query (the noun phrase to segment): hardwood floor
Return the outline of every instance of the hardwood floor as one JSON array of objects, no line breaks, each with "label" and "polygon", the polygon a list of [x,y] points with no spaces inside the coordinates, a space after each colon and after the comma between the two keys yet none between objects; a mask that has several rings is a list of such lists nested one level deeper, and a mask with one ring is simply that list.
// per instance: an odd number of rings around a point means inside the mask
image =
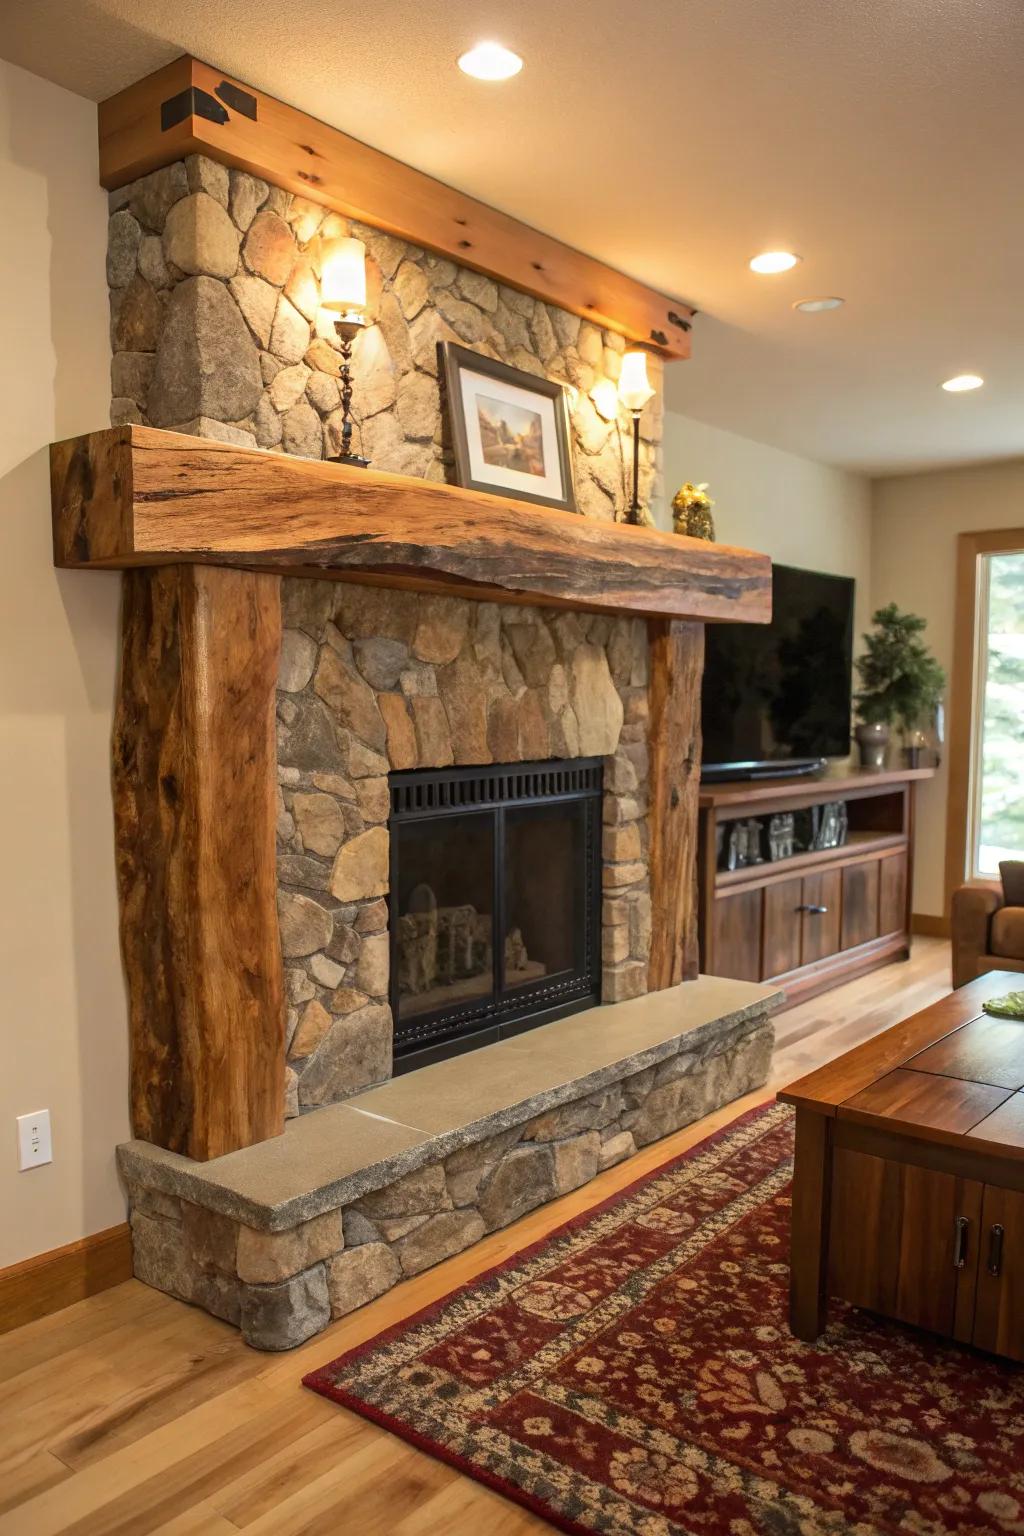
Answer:
[{"label": "hardwood floor", "polygon": [[251,1352],[230,1327],[132,1280],[0,1338],[0,1536],[238,1536],[325,1536],[349,1529],[366,1536],[453,1536],[485,1529],[492,1536],[551,1531],[547,1524],[367,1422],[300,1388],[300,1376],[495,1264],[680,1152],[786,1083],[949,992],[949,943],[917,937],[911,960],[870,974],[780,1015],[772,1077],[768,1087],[644,1151],[588,1185],[409,1282],[289,1354],[274,1356]]}]

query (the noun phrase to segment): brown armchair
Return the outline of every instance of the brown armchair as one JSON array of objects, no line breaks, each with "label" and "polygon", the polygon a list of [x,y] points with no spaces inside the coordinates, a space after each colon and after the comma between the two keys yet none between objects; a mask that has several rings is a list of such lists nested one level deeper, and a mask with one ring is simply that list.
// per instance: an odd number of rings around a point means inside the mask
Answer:
[{"label": "brown armchair", "polygon": [[952,900],[951,923],[953,987],[960,987],[984,972],[996,969],[1024,972],[1024,906],[1004,905],[1003,887],[999,882],[974,881],[955,890]]}]

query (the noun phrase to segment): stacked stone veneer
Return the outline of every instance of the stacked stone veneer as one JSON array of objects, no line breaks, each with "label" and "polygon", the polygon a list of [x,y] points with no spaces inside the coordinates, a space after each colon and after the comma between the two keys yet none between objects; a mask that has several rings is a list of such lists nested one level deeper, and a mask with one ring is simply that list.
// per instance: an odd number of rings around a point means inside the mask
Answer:
[{"label": "stacked stone veneer", "polygon": [[767,1075],[774,1035],[762,1003],[725,1026],[699,1031],[697,1040],[676,1042],[662,1060],[634,1071],[623,1063],[623,1079],[496,1131],[376,1186],[372,1176],[354,1196],[276,1229],[270,1220],[258,1226],[181,1194],[177,1163],[141,1156],[130,1146],[121,1150],[121,1166],[130,1190],[135,1275],[240,1327],[249,1343],[261,1349],[288,1349],[407,1278],[460,1251],[554,1197],[573,1190],[646,1145],[761,1084]]},{"label": "stacked stone veneer", "polygon": [[392,1023],[388,1000],[389,771],[581,756],[605,756],[603,855],[602,997],[612,1002],[646,993],[651,921],[647,851],[648,634],[643,621],[484,603],[290,577],[282,585],[284,631],[278,696],[279,744],[278,876],[280,925],[287,985],[288,1114],[338,1100],[391,1075]]},{"label": "stacked stone veneer", "polygon": [[[440,480],[452,478],[437,377],[437,342],[448,339],[573,387],[571,415],[578,505],[584,515],[610,520],[627,505],[630,468],[629,419],[605,422],[587,393],[601,379],[618,379],[623,337],[407,243],[344,219],[315,203],[196,155],[112,192],[108,248],[112,353],[112,422],[132,421],[320,459],[340,451],[339,345],[330,315],[319,311],[320,260],[324,242],[351,232],[367,243],[371,323],[354,343],[356,442],[377,468]],[[642,415],[641,490],[656,505],[660,494],[661,391]],[[660,384],[661,362],[651,357],[652,382]]]},{"label": "stacked stone veneer", "polygon": [[[595,754],[605,758],[602,996],[612,1002],[646,992],[651,920],[647,851],[647,632],[642,622],[359,588],[312,578],[282,581],[285,626],[279,680],[278,887],[288,994],[287,1113],[330,1105],[390,1075],[392,1026],[388,1003],[388,771]],[[314,203],[197,155],[112,193],[108,249],[114,423],[134,421],[318,459],[340,448],[340,348],[330,317],[320,313],[318,283],[324,242],[351,233],[367,243],[371,322],[355,342],[354,373],[357,444],[378,468],[444,481],[454,477],[438,377],[437,342],[451,339],[568,386],[576,492],[580,514],[608,521],[623,514],[631,469],[628,418],[606,423],[588,395],[595,383],[619,378],[623,338],[445,259],[339,217]],[[189,1162],[137,1143],[120,1150],[130,1198],[136,1276],[239,1326],[255,1346],[286,1349],[391,1287],[765,1080],[773,1037],[764,1004],[536,1101],[503,1113],[455,1143],[422,1146],[294,1200],[290,1211],[241,1209],[226,1190],[204,1185]],[[655,508],[660,500],[661,389],[642,416],[641,494]],[[232,1156],[276,1159],[281,1142],[269,1142]]]}]

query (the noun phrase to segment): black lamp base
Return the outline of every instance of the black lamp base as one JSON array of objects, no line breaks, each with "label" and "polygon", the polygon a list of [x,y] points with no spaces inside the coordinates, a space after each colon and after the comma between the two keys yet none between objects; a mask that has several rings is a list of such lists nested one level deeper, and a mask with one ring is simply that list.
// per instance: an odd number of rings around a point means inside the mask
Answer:
[{"label": "black lamp base", "polygon": [[350,451],[353,433],[353,423],[351,415],[352,390],[351,365],[353,343],[365,323],[362,318],[344,318],[334,322],[341,344],[342,363],[340,377],[342,413],[343,417],[341,443],[342,451],[339,455],[331,456],[328,461],[362,468],[369,467],[370,460]]},{"label": "black lamp base", "polygon": [[643,521],[643,510],[639,497],[639,463],[640,441],[640,411],[633,411],[633,455],[632,478],[632,499],[626,510],[625,522],[635,526],[641,525]]}]

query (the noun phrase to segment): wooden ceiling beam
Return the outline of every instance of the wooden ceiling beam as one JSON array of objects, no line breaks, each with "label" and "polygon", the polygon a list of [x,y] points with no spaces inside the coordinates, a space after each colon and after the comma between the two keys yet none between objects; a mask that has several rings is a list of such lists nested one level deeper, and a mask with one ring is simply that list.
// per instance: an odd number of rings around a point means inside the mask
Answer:
[{"label": "wooden ceiling beam", "polygon": [[448,258],[615,331],[669,359],[688,358],[692,308],[362,142],[189,56],[184,56],[99,105],[100,181],[109,191],[191,153],[201,153]]},{"label": "wooden ceiling beam", "polygon": [[56,444],[51,449],[55,561],[61,567],[112,569],[188,562],[357,581],[499,601],[702,621],[767,622],[771,611],[771,565],[768,556],[647,528],[618,524],[420,479],[258,450],[127,424]]}]

